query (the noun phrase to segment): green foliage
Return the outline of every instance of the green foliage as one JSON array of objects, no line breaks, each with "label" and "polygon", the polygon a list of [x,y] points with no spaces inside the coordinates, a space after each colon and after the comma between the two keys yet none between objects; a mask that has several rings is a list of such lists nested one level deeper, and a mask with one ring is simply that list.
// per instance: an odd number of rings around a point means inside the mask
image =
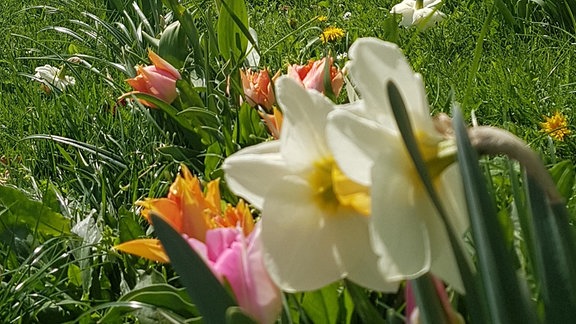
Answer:
[{"label": "green foliage", "polygon": [[60,235],[70,234],[70,220],[66,218],[57,212],[53,211],[50,207],[41,202],[32,200],[19,190],[5,186],[0,186],[0,207],[2,211],[0,215],[0,236],[4,237],[3,243],[7,245],[12,238],[7,232],[14,232],[16,228],[23,227],[29,232],[38,237],[52,237]]},{"label": "green foliage", "polygon": [[[146,286],[134,289],[118,299],[117,303],[111,303],[109,311],[99,320],[103,323],[122,323],[125,315],[132,312],[137,312],[143,309],[147,309],[150,311],[144,315],[148,318],[154,317],[158,320],[167,319],[177,319],[181,321],[194,318],[199,316],[187,293],[183,289],[179,289],[167,284],[151,284]],[[136,314],[136,317],[140,318],[145,314]],[[153,316],[150,312],[156,313]]]}]

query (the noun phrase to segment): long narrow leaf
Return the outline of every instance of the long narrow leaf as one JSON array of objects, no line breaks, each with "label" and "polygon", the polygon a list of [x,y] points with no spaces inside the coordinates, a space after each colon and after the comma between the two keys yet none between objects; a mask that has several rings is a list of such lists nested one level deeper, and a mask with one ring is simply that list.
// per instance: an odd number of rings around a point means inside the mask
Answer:
[{"label": "long narrow leaf", "polygon": [[529,198],[529,206],[532,212],[532,226],[535,259],[534,263],[542,293],[545,310],[545,320],[549,323],[570,323],[576,316],[576,268],[574,260],[575,253],[574,240],[566,214],[561,211],[562,207],[557,207],[558,212],[554,212],[549,205],[544,192],[532,178],[527,176],[527,187]]},{"label": "long narrow leaf", "polygon": [[470,217],[471,229],[476,251],[479,277],[482,281],[485,295],[483,299],[487,302],[489,313],[489,323],[536,323],[533,305],[529,305],[527,293],[520,288],[518,280],[516,276],[511,253],[504,239],[504,235],[499,223],[493,200],[488,193],[483,175],[478,164],[478,156],[470,143],[460,110],[455,106],[453,110],[453,124],[455,131],[458,150],[458,159],[464,186],[464,190]]},{"label": "long narrow leaf", "polygon": [[153,224],[156,232],[171,261],[173,267],[180,276],[180,280],[185,287],[191,299],[197,307],[206,323],[213,323],[217,324],[226,323],[226,314],[229,307],[235,306],[234,300],[224,288],[206,265],[201,257],[193,250],[185,239],[160,217],[152,213],[151,218]]}]

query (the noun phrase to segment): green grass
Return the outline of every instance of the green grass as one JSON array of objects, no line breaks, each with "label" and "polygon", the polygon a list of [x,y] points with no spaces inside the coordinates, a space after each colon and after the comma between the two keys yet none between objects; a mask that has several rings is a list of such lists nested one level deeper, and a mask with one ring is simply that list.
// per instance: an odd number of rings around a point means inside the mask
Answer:
[{"label": "green grass", "polygon": [[[57,239],[37,241],[15,232],[2,238],[0,272],[3,289],[15,289],[22,283],[30,283],[24,291],[30,303],[13,308],[14,296],[0,295],[0,317],[16,322],[40,321],[55,312],[61,319],[72,320],[94,306],[116,300],[144,276],[160,271],[167,281],[175,281],[170,269],[109,251],[113,244],[144,234],[146,226],[134,209],[133,203],[141,198],[164,196],[177,170],[179,162],[159,151],[160,147],[186,143],[185,135],[163,129],[163,124],[145,108],[136,105],[122,106],[116,104],[116,99],[130,88],[122,81],[128,76],[102,62],[90,61],[104,75],[109,75],[117,85],[111,85],[102,77],[81,66],[69,65],[78,83],[65,93],[47,95],[27,75],[34,74],[34,68],[44,64],[61,65],[66,58],[78,52],[118,63],[120,56],[109,48],[115,40],[109,35],[108,41],[101,44],[82,42],[52,30],[42,30],[48,26],[64,26],[76,31],[79,27],[69,20],[78,19],[92,25],[94,21],[79,14],[85,10],[111,23],[119,17],[106,12],[106,2],[78,1],[27,1],[5,0],[0,5],[0,64],[0,179],[37,199],[54,194],[58,211],[76,222],[91,214],[104,237],[87,266],[76,257],[61,257],[62,253],[81,248],[78,242]],[[477,73],[470,73],[476,45],[489,9],[487,2],[473,1],[448,2],[441,8],[449,17],[441,25],[424,32],[409,29],[397,29],[388,12],[394,2],[370,0],[354,1],[293,1],[253,0],[248,2],[251,27],[257,31],[262,55],[261,65],[285,72],[287,64],[302,63],[329,50],[336,54],[344,53],[355,38],[371,36],[397,42],[404,51],[414,69],[423,75],[432,112],[449,112],[451,99],[462,102],[470,82],[469,100],[464,103],[464,113],[469,119],[473,110],[479,124],[503,127],[522,138],[552,166],[562,160],[576,161],[576,147],[573,133],[563,142],[553,142],[555,153],[550,155],[550,143],[538,124],[557,110],[567,115],[572,129],[575,121],[576,52],[574,48],[574,35],[534,23],[527,23],[521,35],[496,12],[489,24],[482,48]],[[505,214],[510,207],[511,196],[507,161],[492,159],[489,164],[495,176],[493,185]],[[316,41],[322,29],[328,26],[341,27],[347,32],[346,37],[328,48]],[[90,285],[84,287],[72,283],[71,265],[91,268]],[[145,58],[145,44],[133,43],[126,63]],[[32,267],[32,259],[28,256],[39,245],[48,251],[41,257],[46,266]],[[48,134],[75,141],[80,144],[74,147],[64,140],[48,139]],[[54,307],[45,306],[31,313],[45,299]],[[54,305],[65,300],[74,300],[73,306]],[[328,16],[326,23],[313,20],[316,16]],[[52,6],[57,9],[31,8],[36,5]],[[351,12],[350,20],[342,19],[345,12]],[[134,230],[130,235],[122,233],[127,228]],[[6,242],[21,239],[15,246]]]}]

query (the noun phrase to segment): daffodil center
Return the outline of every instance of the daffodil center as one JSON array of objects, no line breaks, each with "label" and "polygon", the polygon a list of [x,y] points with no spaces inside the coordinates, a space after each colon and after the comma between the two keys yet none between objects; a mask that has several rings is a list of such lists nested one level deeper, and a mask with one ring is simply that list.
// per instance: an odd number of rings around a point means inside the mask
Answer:
[{"label": "daffodil center", "polygon": [[454,140],[447,140],[439,141],[434,139],[422,132],[416,132],[416,137],[422,157],[427,167],[429,174],[433,180],[440,176],[441,173],[456,160],[456,148]]},{"label": "daffodil center", "polygon": [[335,214],[340,208],[347,208],[367,217],[370,213],[370,193],[368,188],[354,182],[345,176],[335,163],[333,157],[318,159],[314,164],[313,170],[310,173],[308,181],[313,192],[313,200],[321,209],[331,214]]},{"label": "daffodil center", "polygon": [[422,9],[424,7],[423,2],[423,0],[416,0],[415,7],[413,7],[417,10]]}]

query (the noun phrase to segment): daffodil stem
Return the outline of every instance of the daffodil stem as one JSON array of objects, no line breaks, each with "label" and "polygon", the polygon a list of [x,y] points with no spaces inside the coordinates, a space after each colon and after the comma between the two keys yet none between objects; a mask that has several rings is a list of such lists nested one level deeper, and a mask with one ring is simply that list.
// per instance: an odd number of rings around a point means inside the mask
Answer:
[{"label": "daffodil stem", "polygon": [[528,147],[526,143],[508,131],[498,128],[487,126],[473,127],[468,129],[468,134],[472,145],[480,154],[495,155],[503,154],[519,162],[524,168],[528,176],[538,182],[546,194],[551,204],[563,203],[564,201],[548,171],[537,154]]}]

